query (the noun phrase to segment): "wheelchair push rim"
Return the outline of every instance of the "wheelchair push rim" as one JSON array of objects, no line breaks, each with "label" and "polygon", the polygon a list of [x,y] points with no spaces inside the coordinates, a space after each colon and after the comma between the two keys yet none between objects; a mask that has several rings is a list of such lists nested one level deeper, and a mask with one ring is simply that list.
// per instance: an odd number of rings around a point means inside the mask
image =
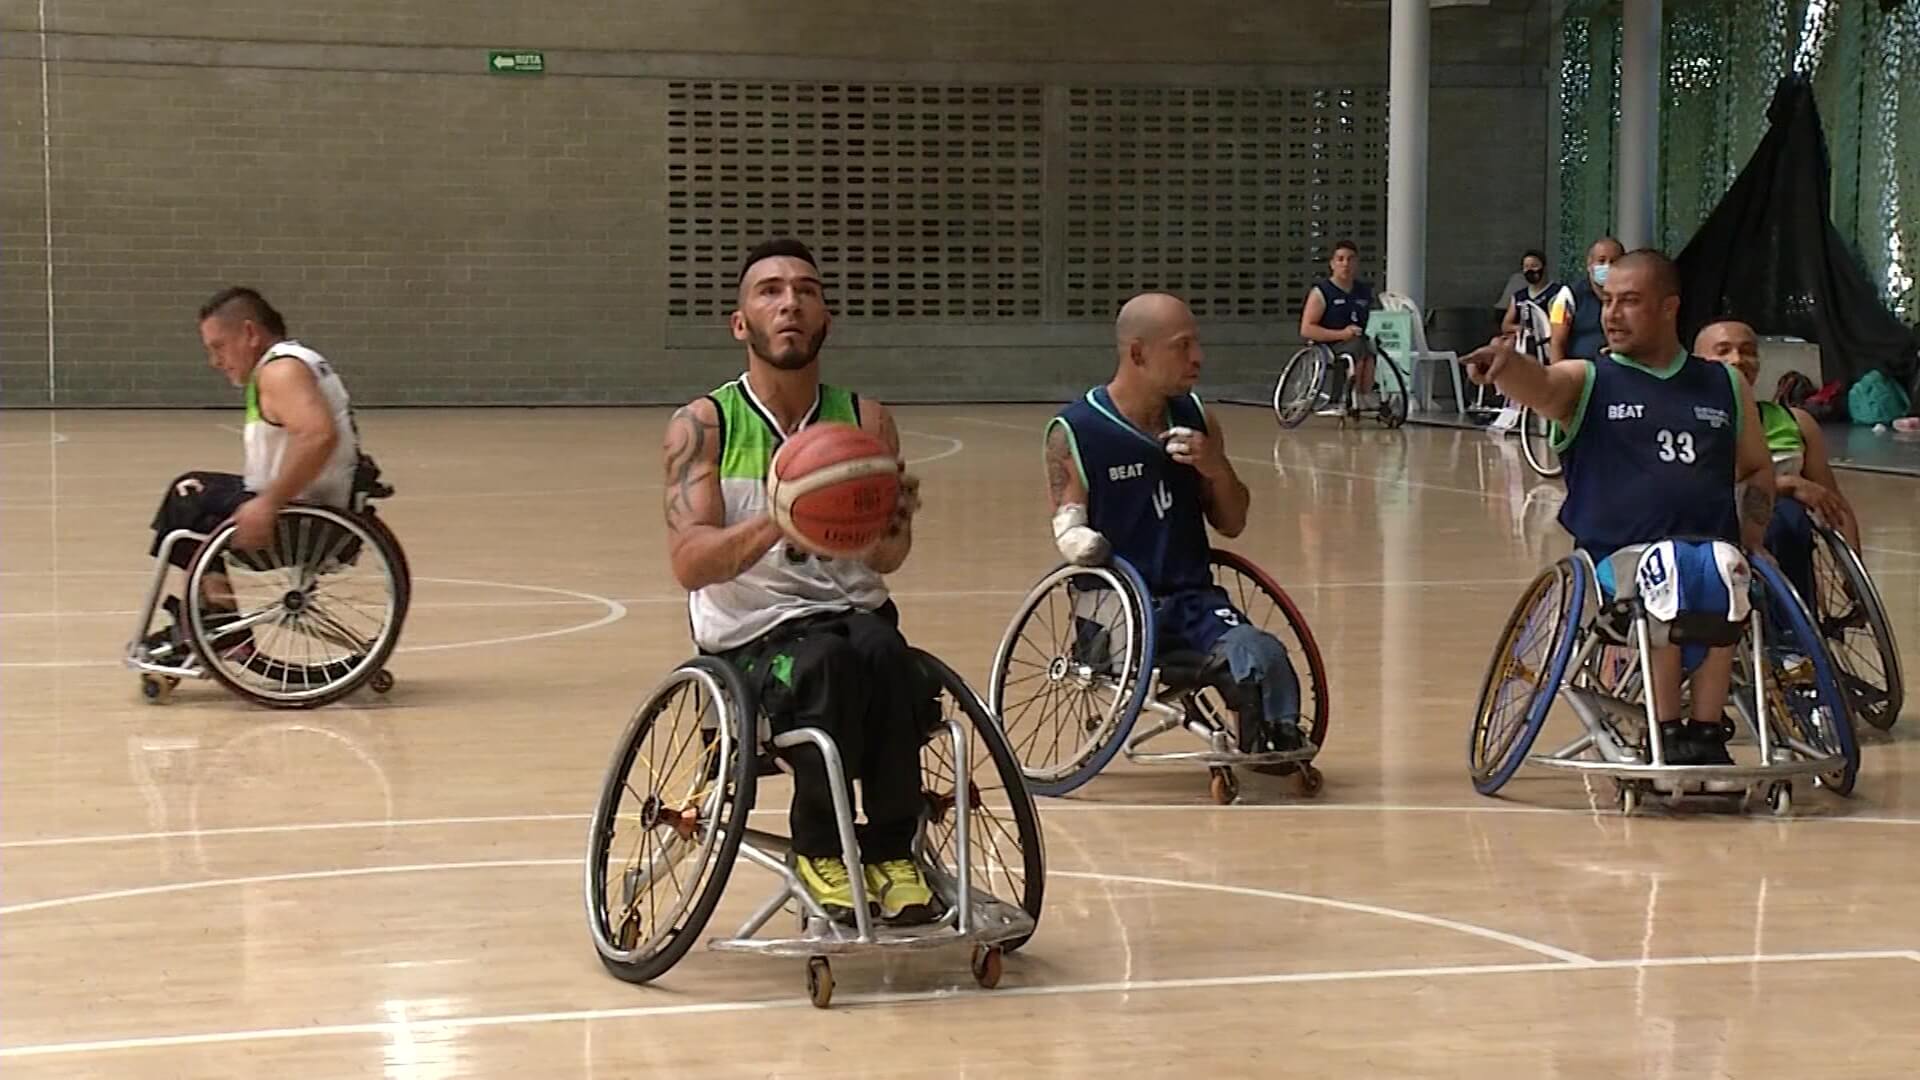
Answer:
[{"label": "wheelchair push rim", "polygon": [[[991,896],[1020,907],[1038,924],[1043,901],[1045,880],[1044,841],[1033,796],[1005,734],[983,703],[959,675],[937,658],[917,649],[911,652],[939,685],[942,721],[921,749],[923,795],[927,805],[919,840],[919,854],[944,894],[955,895],[958,875],[958,815],[953,814],[959,781],[946,720],[957,720],[967,735],[969,808],[967,846],[971,896],[977,900]],[[1001,949],[1012,952],[1030,940],[1032,932],[1000,942]]]},{"label": "wheelchair push rim", "polygon": [[1582,567],[1565,558],[1536,576],[1514,609],[1499,638],[1480,691],[1469,743],[1469,770],[1476,790],[1487,796],[1500,790],[1525,760],[1553,704],[1579,636],[1579,622],[1584,608],[1587,577]]},{"label": "wheelchair push rim", "polygon": [[1519,426],[1523,455],[1529,466],[1539,476],[1553,478],[1562,475],[1563,469],[1558,453],[1553,449],[1550,422],[1529,407],[1522,407]]},{"label": "wheelchair push rim", "polygon": [[1296,428],[1319,407],[1327,364],[1326,351],[1314,346],[1307,346],[1297,351],[1288,361],[1276,381],[1273,398],[1273,409],[1277,420],[1283,428]]},{"label": "wheelchair push rim", "polygon": [[[1155,631],[1145,602],[1146,590],[1136,571],[1117,558],[1109,566],[1083,567],[1064,565],[1050,572],[1029,592],[997,649],[989,687],[989,713],[999,718],[1033,793],[1049,796],[1065,795],[1093,778],[1122,747],[1148,695]],[[1078,655],[1083,622],[1099,626],[1106,634],[1105,651],[1091,658]],[[1089,609],[1079,597],[1096,596]]]},{"label": "wheelchair push rim", "polygon": [[1816,525],[1815,554],[1816,597],[1804,598],[1816,603],[1819,628],[1826,641],[1854,716],[1884,731],[1893,726],[1904,704],[1904,677],[1897,644],[1879,592],[1859,557],[1837,532],[1826,525]]},{"label": "wheelchair push rim", "polygon": [[[1301,718],[1308,722],[1302,732],[1316,748],[1324,749],[1330,721],[1329,682],[1325,664],[1310,628],[1294,601],[1270,575],[1247,559],[1226,549],[1215,549],[1209,554],[1213,581],[1251,624],[1280,638],[1294,661],[1305,658],[1304,670],[1298,670],[1301,695]],[[1219,715],[1226,715],[1222,704]]]},{"label": "wheelchair push rim", "polygon": [[756,756],[743,748],[756,744],[757,716],[749,689],[730,664],[702,656],[677,668],[653,692],[631,718],[607,773],[590,825],[583,885],[588,921],[600,961],[612,974],[628,982],[644,983],[668,971],[698,938],[722,896],[735,863],[755,796]]},{"label": "wheelchair push rim", "polygon": [[[194,558],[184,592],[185,632],[201,670],[230,690],[257,703],[278,708],[310,708],[340,699],[380,672],[396,646],[411,595],[405,560],[388,529],[372,526],[363,517],[317,506],[293,505],[280,511],[267,549],[237,552],[231,544],[237,526],[227,521],[208,538]],[[225,578],[219,603],[208,600],[215,577]]]},{"label": "wheelchair push rim", "polygon": [[[1753,559],[1750,566],[1774,634],[1784,630],[1788,640],[1767,640],[1768,685],[1777,686],[1781,694],[1768,703],[1770,708],[1786,708],[1788,722],[1796,726],[1801,737],[1815,748],[1843,758],[1844,766],[1818,777],[1822,786],[1841,796],[1852,794],[1861,759],[1848,699],[1842,692],[1840,675],[1813,618],[1778,568],[1768,559]],[[1788,663],[1795,654],[1805,659],[1805,666]]]}]

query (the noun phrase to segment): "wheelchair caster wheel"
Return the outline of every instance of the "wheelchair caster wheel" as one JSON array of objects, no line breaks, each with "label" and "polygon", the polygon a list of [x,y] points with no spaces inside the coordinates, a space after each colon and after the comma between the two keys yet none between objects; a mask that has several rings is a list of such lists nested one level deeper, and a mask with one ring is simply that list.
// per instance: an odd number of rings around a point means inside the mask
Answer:
[{"label": "wheelchair caster wheel", "polygon": [[1774,784],[1767,792],[1767,803],[1776,817],[1787,817],[1792,811],[1792,786],[1788,783],[1783,782]]},{"label": "wheelchair caster wheel", "polygon": [[178,682],[177,678],[169,676],[141,675],[141,691],[144,698],[150,702],[157,704],[164,704],[168,702],[172,692]]},{"label": "wheelchair caster wheel", "polygon": [[382,669],[375,672],[368,681],[368,686],[374,693],[384,695],[391,691],[394,685],[394,679],[389,671]]},{"label": "wheelchair caster wheel", "polygon": [[1210,788],[1211,797],[1218,805],[1230,805],[1236,800],[1239,792],[1239,785],[1231,769],[1223,766],[1217,766],[1211,769]]},{"label": "wheelchair caster wheel", "polygon": [[1314,797],[1320,794],[1324,787],[1324,778],[1322,773],[1309,763],[1304,762],[1299,766],[1297,781],[1300,793],[1306,797]]},{"label": "wheelchair caster wheel", "polygon": [[810,1001],[817,1008],[825,1009],[830,1005],[834,987],[834,981],[829,962],[826,957],[810,957],[807,964],[807,984]]},{"label": "wheelchair caster wheel", "polygon": [[973,949],[971,967],[972,973],[978,985],[985,989],[994,989],[1001,979],[1003,968],[1003,949],[998,945],[978,945]]},{"label": "wheelchair caster wheel", "polygon": [[1628,816],[1635,814],[1640,805],[1640,792],[1638,788],[1629,784],[1621,783],[1618,789],[1618,803],[1621,813]]}]

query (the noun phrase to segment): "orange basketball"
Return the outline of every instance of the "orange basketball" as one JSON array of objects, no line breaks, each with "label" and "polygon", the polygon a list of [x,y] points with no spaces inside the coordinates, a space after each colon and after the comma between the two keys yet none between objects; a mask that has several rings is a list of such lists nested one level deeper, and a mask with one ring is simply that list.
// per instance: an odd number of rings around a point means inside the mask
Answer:
[{"label": "orange basketball", "polygon": [[837,559],[862,556],[883,539],[895,515],[900,489],[899,463],[882,441],[854,426],[838,423],[815,423],[785,441],[772,460],[768,482],[768,501],[776,524],[790,541],[816,554]]}]

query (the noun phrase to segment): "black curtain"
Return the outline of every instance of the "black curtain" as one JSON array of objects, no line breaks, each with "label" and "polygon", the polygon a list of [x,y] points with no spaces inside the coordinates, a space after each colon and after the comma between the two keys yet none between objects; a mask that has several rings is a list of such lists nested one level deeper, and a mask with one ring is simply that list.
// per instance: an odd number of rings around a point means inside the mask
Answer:
[{"label": "black curtain", "polygon": [[1821,346],[1822,383],[1840,379],[1848,386],[1872,369],[1885,371],[1903,385],[1920,384],[1920,340],[1882,304],[1879,294],[1832,224],[1829,215],[1830,165],[1812,86],[1803,74],[1782,78],[1768,109],[1769,129],[1754,154],[1715,209],[1677,258],[1683,282],[1680,324],[1686,342],[1712,319],[1730,317],[1749,323],[1761,334],[1797,336]]}]

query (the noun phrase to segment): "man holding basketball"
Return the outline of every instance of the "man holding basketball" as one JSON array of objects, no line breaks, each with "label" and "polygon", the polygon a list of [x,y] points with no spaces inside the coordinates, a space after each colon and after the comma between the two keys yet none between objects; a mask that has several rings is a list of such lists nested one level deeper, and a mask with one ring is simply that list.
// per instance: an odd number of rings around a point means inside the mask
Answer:
[{"label": "man holding basketball", "polygon": [[1227,457],[1222,429],[1193,392],[1203,362],[1195,321],[1185,302],[1165,293],[1134,296],[1122,309],[1116,322],[1117,368],[1112,381],[1062,409],[1046,426],[1045,456],[1057,548],[1070,564],[1097,565],[1116,553],[1136,568],[1149,588],[1161,649],[1208,654],[1224,663],[1222,693],[1237,715],[1241,752],[1293,751],[1308,743],[1300,725],[1301,689],[1286,647],[1277,637],[1249,623],[1212,579],[1208,524],[1229,537],[1238,536],[1246,526],[1251,495]]},{"label": "man holding basketball", "polygon": [[[867,891],[885,921],[903,924],[931,921],[939,907],[910,850],[922,808],[920,752],[927,732],[938,722],[937,685],[910,659],[883,576],[900,568],[911,550],[918,481],[902,472],[899,504],[887,534],[861,558],[824,558],[781,529],[769,511],[767,479],[775,451],[789,438],[815,422],[853,425],[874,435],[897,459],[900,438],[884,405],[820,381],[818,355],[831,323],[817,266],[806,246],[783,237],[749,251],[739,277],[739,308],[731,315],[732,336],[746,345],[746,374],[676,411],[665,435],[665,515],[673,576],[688,591],[693,636],[702,652],[723,656],[744,673],[775,733],[810,726],[827,732],[839,749],[848,782],[859,780],[866,821],[857,835]],[[836,920],[853,921],[853,899],[823,759],[816,747],[790,749],[795,788],[790,814],[796,873],[817,902]]]}]

